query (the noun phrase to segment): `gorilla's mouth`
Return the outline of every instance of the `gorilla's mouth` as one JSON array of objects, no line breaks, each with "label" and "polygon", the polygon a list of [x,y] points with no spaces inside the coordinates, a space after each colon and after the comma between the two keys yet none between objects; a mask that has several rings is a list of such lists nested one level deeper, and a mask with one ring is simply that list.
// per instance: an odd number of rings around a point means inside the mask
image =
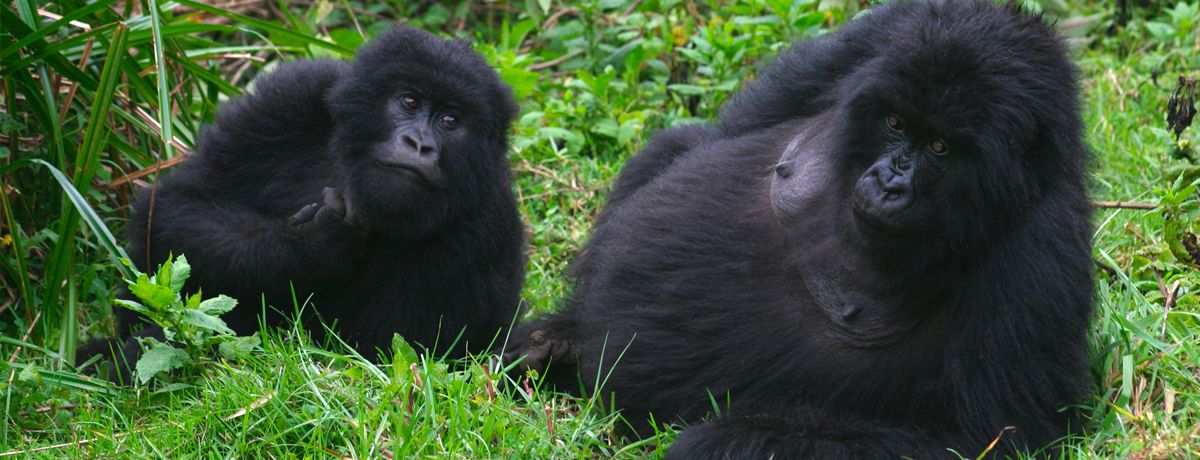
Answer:
[{"label": "gorilla's mouth", "polygon": [[417,166],[405,163],[397,162],[389,162],[381,160],[375,160],[375,165],[381,168],[395,173],[413,175],[420,179],[420,183],[427,187],[432,187],[433,183],[423,170]]},{"label": "gorilla's mouth", "polygon": [[894,221],[888,215],[880,213],[875,210],[861,206],[856,203],[851,206],[854,220],[859,228],[869,234],[878,234],[891,235],[900,233],[900,224]]}]

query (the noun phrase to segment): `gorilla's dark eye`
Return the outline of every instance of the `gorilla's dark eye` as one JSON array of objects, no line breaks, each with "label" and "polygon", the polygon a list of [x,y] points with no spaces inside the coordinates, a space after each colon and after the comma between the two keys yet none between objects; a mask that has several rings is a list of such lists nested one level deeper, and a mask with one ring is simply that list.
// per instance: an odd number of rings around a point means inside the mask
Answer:
[{"label": "gorilla's dark eye", "polygon": [[411,110],[416,110],[420,105],[419,101],[414,97],[409,95],[405,95],[400,98],[401,103],[407,108]]},{"label": "gorilla's dark eye", "polygon": [[897,116],[893,114],[889,114],[886,118],[886,122],[889,128],[898,131],[903,131],[904,127],[903,121]]},{"label": "gorilla's dark eye", "polygon": [[451,114],[443,114],[440,118],[440,122],[445,126],[451,128],[457,127],[459,120],[458,116]]},{"label": "gorilla's dark eye", "polygon": [[942,139],[938,138],[932,140],[929,145],[931,150],[935,155],[942,156],[948,154],[948,146]]}]

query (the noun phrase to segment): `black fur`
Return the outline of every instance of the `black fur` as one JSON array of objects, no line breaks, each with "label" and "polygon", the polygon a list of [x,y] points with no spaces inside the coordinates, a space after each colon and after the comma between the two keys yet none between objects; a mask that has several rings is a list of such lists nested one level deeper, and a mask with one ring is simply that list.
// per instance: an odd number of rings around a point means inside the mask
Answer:
[{"label": "black fur", "polygon": [[[265,295],[268,324],[277,324],[292,307],[292,283],[300,303],[309,297],[325,321],[336,321],[341,338],[372,359],[378,349],[389,350],[392,333],[453,356],[486,350],[500,331],[516,315],[524,268],[523,231],[510,183],[507,159],[507,130],[517,110],[508,87],[502,84],[494,70],[464,42],[445,40],[418,30],[400,27],[379,36],[360,51],[353,63],[315,60],[285,64],[257,81],[253,94],[224,104],[215,123],[203,129],[195,154],[157,184],[152,207],[149,189],[139,195],[129,225],[129,255],[140,270],[152,269],[172,254],[185,254],[194,269],[185,291],[232,295],[240,304],[224,318],[238,333],[256,332]],[[425,161],[420,167],[384,168],[379,162],[406,159]],[[398,98],[416,94],[420,110],[409,111]],[[136,356],[137,345],[130,340],[123,345],[131,363]],[[458,117],[457,125],[438,124],[447,112]],[[128,336],[132,317],[126,312],[122,334]]]},{"label": "black fur", "polygon": [[669,458],[945,458],[951,449],[972,458],[1004,431],[994,454],[1043,447],[1066,433],[1071,405],[1086,392],[1086,332],[1092,308],[1089,207],[1083,177],[1089,154],[1083,142],[1074,69],[1060,40],[1041,18],[985,1],[921,1],[883,5],[828,36],[803,42],[782,54],[724,108],[717,124],[661,132],[625,168],[589,242],[574,265],[575,289],[562,312],[527,326],[506,356],[561,381],[577,372],[586,388],[608,397],[644,435],[650,421],[691,423],[670,450]]}]

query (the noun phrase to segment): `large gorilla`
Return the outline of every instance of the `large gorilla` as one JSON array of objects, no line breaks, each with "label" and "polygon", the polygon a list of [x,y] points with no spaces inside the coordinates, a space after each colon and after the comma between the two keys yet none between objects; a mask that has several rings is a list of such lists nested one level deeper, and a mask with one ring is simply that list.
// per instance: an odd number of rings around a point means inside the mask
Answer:
[{"label": "large gorilla", "polygon": [[505,357],[559,379],[579,373],[586,388],[606,396],[641,431],[653,423],[690,422],[669,453],[670,458],[945,458],[952,450],[971,458],[1000,436],[993,453],[1039,448],[1064,435],[1071,418],[1064,407],[1080,400],[1086,388],[1086,332],[1092,305],[1089,208],[1083,178],[1088,151],[1082,141],[1075,71],[1055,33],[1040,18],[984,1],[921,1],[884,5],[826,37],[800,43],[780,56],[723,109],[718,124],[665,130],[628,163],[574,268],[575,287],[562,312],[527,326]]},{"label": "large gorilla", "polygon": [[[254,94],[223,104],[215,123],[203,129],[196,153],[137,199],[129,225],[129,254],[138,269],[147,270],[166,260],[168,253],[185,254],[194,269],[185,291],[232,295],[240,304],[226,318],[231,328],[244,334],[256,330],[265,297],[269,324],[282,320],[276,309],[293,310],[293,290],[301,303],[309,297],[324,320],[336,322],[340,337],[367,357],[375,358],[377,348],[388,349],[394,332],[418,344],[455,355],[487,349],[502,328],[514,320],[524,271],[523,230],[510,183],[507,159],[507,130],[517,110],[510,92],[484,60],[464,42],[444,40],[423,31],[400,27],[385,33],[359,51],[354,62],[315,60],[286,64],[257,81]],[[128,340],[124,345],[127,357],[137,356],[137,344]],[[123,323],[133,323],[127,311]]]}]

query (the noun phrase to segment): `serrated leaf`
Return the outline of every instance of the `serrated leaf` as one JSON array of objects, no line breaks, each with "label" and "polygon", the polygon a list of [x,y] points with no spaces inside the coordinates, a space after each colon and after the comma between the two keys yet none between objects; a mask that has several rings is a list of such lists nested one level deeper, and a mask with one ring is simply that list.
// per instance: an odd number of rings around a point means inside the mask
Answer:
[{"label": "serrated leaf", "polygon": [[235,334],[226,324],[223,320],[199,310],[189,309],[182,312],[182,321],[187,324],[200,328],[216,332],[220,334],[231,335]]},{"label": "serrated leaf", "polygon": [[17,379],[22,382],[29,383],[38,383],[41,379],[40,373],[36,365],[30,364],[18,373]]},{"label": "serrated leaf", "polygon": [[131,287],[137,284],[142,283],[152,283],[152,280],[148,276],[148,275],[144,273],[138,272],[132,281],[127,279],[126,284]]},{"label": "serrated leaf", "polygon": [[115,303],[125,308],[141,314],[147,314],[151,311],[143,305],[137,302],[129,300],[123,299],[116,299]]},{"label": "serrated leaf", "polygon": [[211,315],[221,315],[230,311],[237,305],[237,300],[225,295],[219,295],[217,297],[205,300],[199,304],[199,310]]},{"label": "serrated leaf", "polygon": [[135,372],[140,383],[145,384],[157,374],[170,371],[178,368],[185,364],[190,358],[186,351],[163,343],[156,343],[140,357],[136,365]]},{"label": "serrated leaf", "polygon": [[143,304],[155,310],[160,310],[177,301],[179,297],[176,291],[171,290],[169,287],[157,284],[144,276],[139,276],[137,281],[130,285],[130,292],[138,298],[142,300]]},{"label": "serrated leaf", "polygon": [[184,306],[184,308],[189,309],[201,309],[202,299],[201,292],[197,292],[186,299]]},{"label": "serrated leaf", "polygon": [[157,272],[150,278],[155,284],[169,288],[171,283],[170,284],[173,274],[173,256],[169,254],[167,260],[159,266]]},{"label": "serrated leaf", "polygon": [[172,290],[176,292],[181,292],[186,281],[190,276],[190,264],[188,263],[185,255],[181,254],[171,265],[171,276],[169,281],[169,285]]}]

